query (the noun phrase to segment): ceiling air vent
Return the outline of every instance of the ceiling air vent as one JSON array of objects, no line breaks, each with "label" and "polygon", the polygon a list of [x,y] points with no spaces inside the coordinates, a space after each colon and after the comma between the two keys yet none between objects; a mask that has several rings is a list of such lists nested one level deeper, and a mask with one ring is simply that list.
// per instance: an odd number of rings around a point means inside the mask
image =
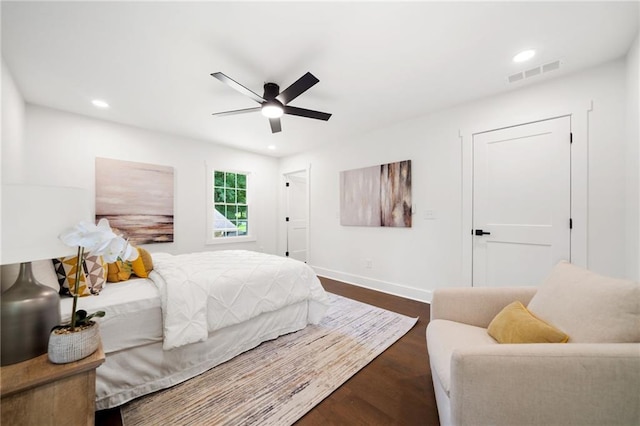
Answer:
[{"label": "ceiling air vent", "polygon": [[562,63],[558,60],[539,66],[520,72],[508,76],[508,82],[513,83],[539,75],[543,74],[559,69],[561,64]]}]

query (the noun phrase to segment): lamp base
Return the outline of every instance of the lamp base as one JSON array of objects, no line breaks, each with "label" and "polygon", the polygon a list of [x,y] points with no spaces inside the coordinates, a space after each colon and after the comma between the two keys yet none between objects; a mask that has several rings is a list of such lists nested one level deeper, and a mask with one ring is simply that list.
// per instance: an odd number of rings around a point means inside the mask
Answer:
[{"label": "lamp base", "polygon": [[1,320],[0,365],[10,365],[36,357],[47,352],[49,335],[52,328],[60,323],[60,303],[58,293],[52,289],[39,283],[33,275],[31,261],[20,264],[20,271],[16,282],[1,295]]}]

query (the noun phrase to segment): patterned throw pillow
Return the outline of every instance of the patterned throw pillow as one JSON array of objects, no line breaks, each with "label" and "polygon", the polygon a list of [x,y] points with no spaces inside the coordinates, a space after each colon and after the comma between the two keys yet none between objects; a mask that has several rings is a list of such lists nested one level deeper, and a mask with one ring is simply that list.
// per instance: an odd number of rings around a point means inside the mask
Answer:
[{"label": "patterned throw pillow", "polygon": [[92,294],[98,295],[105,285],[107,277],[107,265],[101,256],[86,256],[83,263],[85,275],[89,282],[88,284]]},{"label": "patterned throw pillow", "polygon": [[[78,296],[87,296],[93,294],[99,294],[103,287],[106,281],[107,271],[107,266],[101,256],[90,256],[85,256],[79,281]],[[74,296],[77,267],[77,256],[69,256],[67,257],[52,259],[60,287],[59,293],[62,295]]]}]

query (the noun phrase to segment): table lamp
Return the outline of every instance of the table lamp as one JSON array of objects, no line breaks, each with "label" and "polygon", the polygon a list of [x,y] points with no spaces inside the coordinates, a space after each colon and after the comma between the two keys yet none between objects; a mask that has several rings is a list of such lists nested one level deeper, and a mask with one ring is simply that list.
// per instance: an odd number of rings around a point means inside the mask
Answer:
[{"label": "table lamp", "polygon": [[47,352],[49,335],[52,328],[60,323],[60,305],[58,293],[50,287],[39,283],[33,276],[31,261],[55,258],[74,254],[77,249],[65,245],[57,238],[60,233],[82,221],[92,221],[88,190],[79,188],[32,185],[13,185],[3,184],[1,194],[1,237],[0,264],[4,265],[20,263],[20,270],[16,282],[0,295],[1,310],[0,365],[15,364],[38,356]]}]

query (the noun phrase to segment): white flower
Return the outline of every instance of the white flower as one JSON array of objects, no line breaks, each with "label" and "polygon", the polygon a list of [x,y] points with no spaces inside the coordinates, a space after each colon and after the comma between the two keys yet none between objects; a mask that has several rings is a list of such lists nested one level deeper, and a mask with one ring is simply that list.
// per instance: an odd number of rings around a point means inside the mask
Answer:
[{"label": "white flower", "polygon": [[125,240],[121,237],[117,236],[115,238],[111,239],[103,250],[91,252],[95,255],[102,255],[104,260],[108,263],[113,263],[119,258],[123,260],[135,260],[138,256],[138,251]]},{"label": "white flower", "polygon": [[60,234],[59,239],[67,245],[83,247],[87,252],[97,256],[102,256],[107,263],[113,263],[119,258],[126,260],[133,260],[137,258],[138,254],[137,250],[124,239],[120,236],[116,235],[111,228],[107,219],[101,219],[97,225],[89,222],[82,222]]}]

